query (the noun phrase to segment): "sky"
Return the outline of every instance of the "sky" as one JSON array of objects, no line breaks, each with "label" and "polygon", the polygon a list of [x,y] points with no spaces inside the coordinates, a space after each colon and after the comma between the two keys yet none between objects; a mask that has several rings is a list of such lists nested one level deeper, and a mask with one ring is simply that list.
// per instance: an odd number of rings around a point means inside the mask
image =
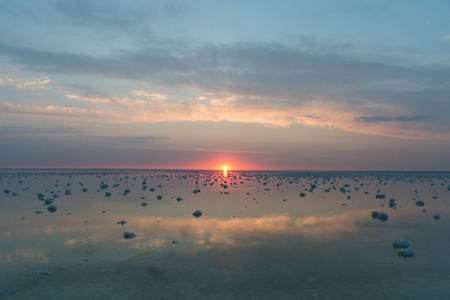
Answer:
[{"label": "sky", "polygon": [[450,17],[450,1],[420,1],[312,0],[298,1],[236,0],[142,1],[0,0],[0,168],[113,168],[166,169],[220,169],[226,164],[230,170],[307,170],[450,171]]}]

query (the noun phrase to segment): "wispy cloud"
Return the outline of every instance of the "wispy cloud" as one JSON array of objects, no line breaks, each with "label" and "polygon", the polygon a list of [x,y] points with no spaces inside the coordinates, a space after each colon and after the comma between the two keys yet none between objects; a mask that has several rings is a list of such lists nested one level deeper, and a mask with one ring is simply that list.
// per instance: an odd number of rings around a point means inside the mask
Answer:
[{"label": "wispy cloud", "polygon": [[155,93],[149,93],[145,91],[138,90],[134,90],[133,92],[132,90],[132,94],[136,96],[141,96],[154,100],[166,100],[168,97],[169,96],[165,94]]},{"label": "wispy cloud", "polygon": [[47,77],[44,77],[39,79],[33,80],[17,80],[15,81],[17,89],[29,89],[33,90],[38,89],[48,88],[48,84],[52,82],[52,80]]},{"label": "wispy cloud", "polygon": [[67,127],[49,128],[24,127],[13,126],[0,126],[0,137],[20,137],[37,136],[35,137],[42,136],[75,136],[89,134],[86,131],[78,128]]},{"label": "wispy cloud", "polygon": [[23,90],[27,89],[32,90],[41,89],[45,89],[50,87],[50,83],[52,83],[51,79],[47,77],[44,77],[36,79],[27,79],[15,78],[10,76],[4,75],[0,75],[0,85],[14,85],[17,89],[21,89]]},{"label": "wispy cloud", "polygon": [[355,118],[356,123],[357,122],[369,123],[388,122],[418,122],[423,121],[427,119],[427,117],[422,115],[417,115],[413,116],[399,116],[395,117],[381,116],[375,116],[369,117],[363,116]]},{"label": "wispy cloud", "polygon": [[103,97],[85,97],[87,96],[82,97],[75,95],[69,94],[64,95],[69,99],[93,103],[109,103],[111,102],[109,98]]},{"label": "wispy cloud", "polygon": [[169,137],[159,136],[132,136],[110,135],[101,135],[78,128],[72,127],[30,127],[8,126],[0,126],[0,137],[24,137],[47,138],[56,137],[54,138],[67,137],[75,137],[87,139],[93,139],[96,143],[111,144],[119,144],[123,145],[130,144],[151,144],[156,141],[161,140],[169,140]]},{"label": "wispy cloud", "polygon": [[[294,124],[337,128],[352,132],[408,138],[438,139],[449,137],[450,125],[446,112],[450,109],[448,100],[450,69],[436,65],[418,66],[392,61],[349,55],[343,50],[325,47],[319,52],[320,44],[315,46],[315,51],[309,51],[305,48],[269,43],[244,43],[197,46],[169,44],[118,51],[108,55],[90,55],[42,50],[18,44],[0,42],[0,54],[25,68],[53,74],[80,75],[85,78],[98,77],[117,83],[121,90],[96,93],[71,91],[66,93],[67,98],[75,101],[70,106],[2,103],[2,114],[9,114],[50,118],[85,120],[120,123],[130,122],[229,121],[288,127]],[[136,88],[127,90],[124,80],[129,84],[144,85],[148,83],[170,89],[177,97]],[[47,86],[48,82],[42,80],[28,86]],[[93,104],[87,108],[82,102]]]},{"label": "wispy cloud", "polygon": [[[226,106],[208,98],[202,100],[150,102],[125,99],[106,99],[101,102],[91,98],[90,102],[100,103],[98,107],[61,106],[57,105],[42,106],[6,103],[0,103],[0,114],[62,120],[69,120],[112,123],[127,123],[148,122],[146,123],[193,121],[214,122],[227,121],[245,123],[257,123],[272,127],[288,127],[294,124],[303,124],[307,126],[337,128],[352,132],[395,137],[417,139],[444,139],[449,138],[450,134],[446,127],[440,128],[435,125],[425,122],[429,119],[422,115],[389,117],[383,116],[375,116],[371,117],[361,116],[365,110],[331,103],[324,98],[305,105],[293,106],[274,105],[265,99],[250,99],[233,96]],[[398,109],[398,113],[403,111]]]}]

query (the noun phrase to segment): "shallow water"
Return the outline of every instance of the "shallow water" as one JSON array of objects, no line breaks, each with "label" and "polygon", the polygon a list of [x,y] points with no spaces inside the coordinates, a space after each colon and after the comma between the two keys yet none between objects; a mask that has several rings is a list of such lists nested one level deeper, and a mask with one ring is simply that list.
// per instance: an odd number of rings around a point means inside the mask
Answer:
[{"label": "shallow water", "polygon": [[[222,172],[202,171],[4,170],[0,174],[0,299],[295,299],[425,299],[446,299],[450,293],[450,263],[447,257],[450,208],[449,173],[257,172],[228,172],[226,178]],[[412,258],[399,257],[391,243],[402,238],[408,240],[415,254]],[[43,199],[52,198],[58,210],[52,214],[38,197],[38,193],[46,194]],[[385,222],[370,217],[373,210],[389,213],[389,219]],[[136,237],[124,240],[124,231],[134,232]],[[395,198],[396,208],[389,208],[389,198]],[[196,219],[191,213],[199,209],[203,215]],[[421,208],[414,203],[421,199],[426,204]],[[386,199],[376,199],[378,193],[385,194]],[[440,221],[433,218],[435,213],[440,213]],[[99,188],[102,182],[109,186],[105,189]],[[39,275],[39,271],[49,271],[48,275]],[[193,189],[202,190],[194,195]],[[72,193],[64,195],[67,188]]]}]

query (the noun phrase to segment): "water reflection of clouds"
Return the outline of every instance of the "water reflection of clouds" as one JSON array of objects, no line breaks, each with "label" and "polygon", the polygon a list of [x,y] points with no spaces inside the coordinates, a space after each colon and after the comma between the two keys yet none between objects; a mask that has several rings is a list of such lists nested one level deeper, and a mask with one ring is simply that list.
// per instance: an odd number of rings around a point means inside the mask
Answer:
[{"label": "water reflection of clouds", "polygon": [[42,262],[48,262],[48,256],[45,252],[35,249],[15,249],[12,253],[2,252],[0,252],[0,262],[3,263],[7,263],[15,261],[34,260],[38,260]]},{"label": "water reflection of clouds", "polygon": [[101,243],[103,239],[101,235],[90,235],[92,236],[84,237],[80,237],[67,240],[64,243],[64,245],[69,246],[80,244],[90,244],[94,245],[99,244]]},{"label": "water reflection of clouds", "polygon": [[[120,242],[128,243],[131,248],[138,249],[152,248],[157,249],[171,244],[175,239],[184,243],[190,243],[201,246],[237,246],[263,243],[265,239],[274,235],[283,236],[303,236],[311,239],[327,237],[346,232],[357,232],[365,229],[362,223],[370,219],[370,211],[356,211],[327,216],[312,216],[301,218],[294,218],[286,214],[275,214],[252,218],[231,218],[227,219],[203,217],[198,219],[187,217],[172,218],[152,217],[128,217],[126,226],[110,226],[117,223],[116,216],[109,216],[100,220],[90,220],[88,225],[78,218],[54,220],[52,225],[40,226],[23,226],[2,234],[3,238],[12,239],[11,233],[17,237],[24,237],[32,235],[41,235],[70,234],[70,237],[63,238],[62,243],[68,247],[84,244],[96,245]],[[126,230],[135,232],[138,236],[132,241],[123,240],[121,234]],[[86,237],[85,232],[92,233]]]},{"label": "water reflection of clouds", "polygon": [[[209,217],[205,216],[197,219],[190,216],[172,218],[158,217],[131,217],[125,218],[127,222],[125,226],[117,225],[117,216],[105,216],[89,219],[88,223],[84,223],[85,218],[65,217],[53,220],[51,225],[40,222],[23,222],[21,226],[2,233],[3,242],[13,239],[31,239],[33,235],[39,239],[39,235],[60,235],[58,242],[64,247],[73,247],[77,245],[88,245],[96,247],[115,247],[120,243],[131,249],[139,250],[150,249],[159,249],[171,246],[173,241],[179,242],[181,247],[236,247],[258,245],[272,242],[277,239],[290,238],[296,238],[313,240],[328,239],[338,239],[348,235],[361,235],[374,227],[367,225],[384,226],[419,218],[423,221],[430,219],[415,207],[399,210],[391,211],[392,216],[387,225],[371,219],[370,210],[362,210],[321,216],[293,217],[288,214],[278,214],[264,215],[260,217],[226,218]],[[138,236],[131,240],[123,240],[123,231],[132,231]],[[2,260],[11,255],[3,253]]]},{"label": "water reflection of clouds", "polygon": [[[89,224],[84,224],[85,217],[83,220],[76,218],[67,219],[62,218],[58,219],[54,219],[52,222],[52,225],[42,225],[44,221],[39,220],[21,223],[21,224],[3,222],[2,227],[5,231],[1,235],[2,238],[12,238],[12,236],[21,237],[25,236],[42,234],[49,235],[64,233],[83,232],[87,231],[100,230],[104,228],[106,224],[110,224],[110,220],[103,222],[92,220],[89,221]],[[15,226],[13,229],[12,225],[14,224]]]},{"label": "water reflection of clouds", "polygon": [[[287,215],[268,215],[256,218],[239,218],[225,219],[211,218],[197,219],[175,218],[168,219],[154,218],[134,218],[130,220],[134,225],[134,230],[138,235],[140,240],[136,243],[156,245],[154,241],[169,238],[174,238],[188,242],[192,242],[200,246],[210,247],[215,246],[229,246],[229,247],[259,244],[268,241],[270,237],[276,236],[281,237],[285,236],[290,237],[300,236],[311,239],[326,238],[343,233],[356,233],[365,229],[360,224],[369,219],[370,215],[368,211],[358,211],[329,216],[316,217],[294,218]],[[166,244],[161,242],[161,246]]]}]

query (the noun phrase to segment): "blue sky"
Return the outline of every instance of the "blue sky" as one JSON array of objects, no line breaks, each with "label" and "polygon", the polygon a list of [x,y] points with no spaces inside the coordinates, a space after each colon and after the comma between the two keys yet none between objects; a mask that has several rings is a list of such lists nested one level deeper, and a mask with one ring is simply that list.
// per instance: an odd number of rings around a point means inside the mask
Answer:
[{"label": "blue sky", "polygon": [[0,166],[4,167],[219,168],[224,164],[239,169],[378,170],[427,170],[448,171],[450,166],[446,159],[450,145],[450,79],[450,2],[443,1],[202,1],[0,1],[0,142]]}]

